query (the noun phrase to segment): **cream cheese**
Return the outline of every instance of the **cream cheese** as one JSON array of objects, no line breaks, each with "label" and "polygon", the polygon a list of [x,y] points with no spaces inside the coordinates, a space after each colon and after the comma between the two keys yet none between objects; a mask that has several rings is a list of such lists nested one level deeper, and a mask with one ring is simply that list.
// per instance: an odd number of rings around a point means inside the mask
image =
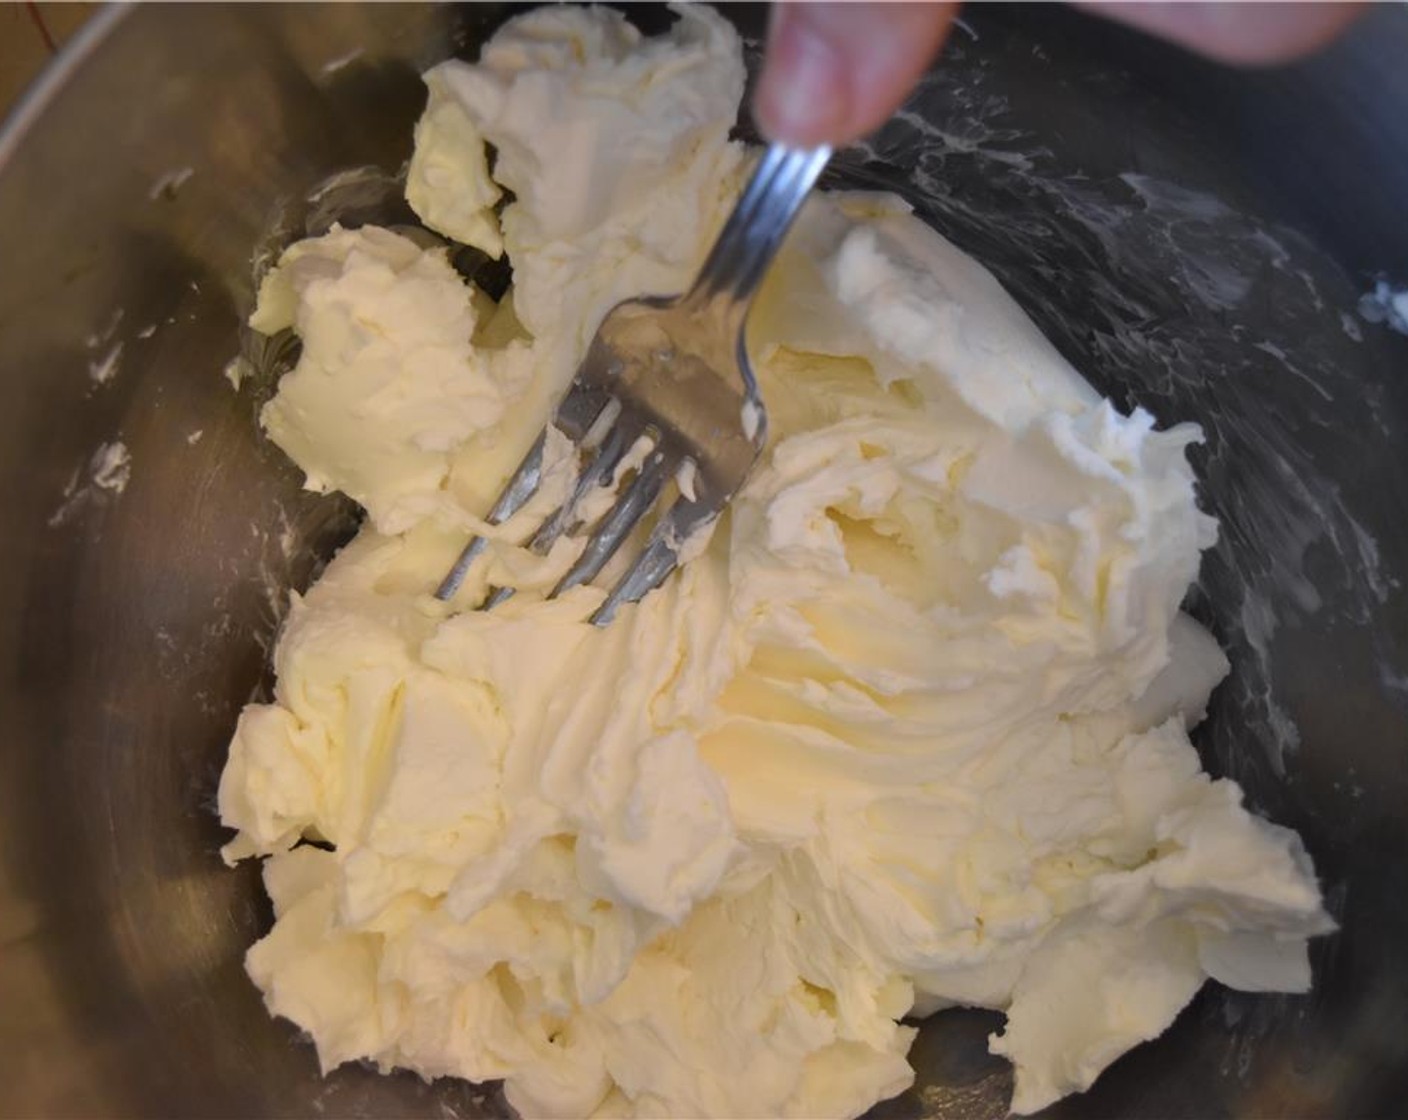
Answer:
[{"label": "cream cheese", "polygon": [[[684,288],[735,194],[747,153],[728,140],[744,82],[737,35],[709,9],[687,6],[668,35],[648,39],[610,10],[542,9],[510,22],[474,63],[437,66],[407,190],[420,216],[447,236],[510,256],[516,286],[498,308],[455,276],[442,254],[380,230],[336,231],[290,249],[261,289],[256,328],[297,330],[304,352],[264,414],[268,431],[320,489],[339,488],[366,505],[372,520],[292,609],[275,654],[276,696],[243,712],[219,791],[230,859],[261,855],[277,921],[246,962],[271,1011],[309,1031],[326,1070],[348,1060],[503,1083],[524,1116],[854,1116],[911,1084],[905,1016],[966,1004],[1007,1013],[991,1047],[1016,1067],[1015,1112],[1030,1112],[1086,1086],[1121,1052],[1160,1033],[1209,977],[1248,991],[1308,988],[1306,938],[1332,929],[1299,839],[1247,812],[1236,784],[1207,777],[1187,736],[1228,665],[1213,639],[1178,608],[1216,526],[1198,507],[1186,450],[1199,430],[1118,413],[1060,357],[990,275],[886,195],[823,195],[810,203],[762,293],[749,333],[770,425],[765,458],[717,532],[690,543],[693,562],[602,631],[586,622],[603,593],[593,586],[542,599],[571,552],[528,558],[521,524],[500,530],[455,612],[429,595],[567,381],[602,313],[622,297]],[[569,456],[559,449],[532,520],[571,480]],[[462,609],[491,581],[521,590],[492,613]]]}]

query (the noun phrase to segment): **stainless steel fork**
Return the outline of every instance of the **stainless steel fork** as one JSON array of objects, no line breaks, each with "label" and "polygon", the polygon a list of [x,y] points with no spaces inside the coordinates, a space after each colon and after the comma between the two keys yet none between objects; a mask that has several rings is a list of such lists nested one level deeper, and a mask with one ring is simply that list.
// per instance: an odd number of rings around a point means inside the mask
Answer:
[{"label": "stainless steel fork", "polygon": [[[593,530],[580,556],[552,590],[549,599],[596,577],[674,477],[678,498],[657,523],[638,558],[613,587],[590,621],[605,626],[623,604],[637,601],[661,583],[678,564],[682,545],[716,518],[744,482],[765,444],[766,414],[746,352],[745,325],[752,299],[795,216],[831,154],[828,147],[800,150],[772,144],[765,152],[688,293],[680,297],[634,299],[617,305],[603,320],[573,381],[551,422],[577,446],[583,462],[572,494],[539,528],[526,547],[543,556],[561,536]],[[539,488],[547,431],[541,433],[485,519],[493,526],[509,520]],[[591,526],[580,516],[585,499],[597,488],[614,485],[624,460],[644,447],[649,449],[607,513]],[[452,599],[487,540],[477,536],[468,543],[435,593],[440,600]],[[510,588],[492,589],[482,608],[489,609],[514,594]]]}]

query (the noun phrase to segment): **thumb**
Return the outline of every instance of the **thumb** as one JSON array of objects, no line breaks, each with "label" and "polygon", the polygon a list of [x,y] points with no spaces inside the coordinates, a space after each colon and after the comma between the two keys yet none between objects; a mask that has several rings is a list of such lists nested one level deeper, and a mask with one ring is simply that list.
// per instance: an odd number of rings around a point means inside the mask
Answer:
[{"label": "thumb", "polygon": [[765,63],[754,103],[755,119],[768,138],[797,145],[844,144],[880,126],[902,103],[938,51],[956,13],[958,3],[813,2],[775,2]]}]

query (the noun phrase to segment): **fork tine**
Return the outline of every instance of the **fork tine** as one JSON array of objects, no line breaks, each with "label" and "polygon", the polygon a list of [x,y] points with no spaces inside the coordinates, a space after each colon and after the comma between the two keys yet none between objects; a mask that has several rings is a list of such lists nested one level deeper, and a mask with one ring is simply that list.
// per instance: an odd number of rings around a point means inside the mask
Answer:
[{"label": "fork tine", "polygon": [[[541,480],[542,462],[547,433],[545,428],[538,436],[513,476],[502,491],[485,519],[491,526],[502,524],[521,508],[537,490]],[[444,601],[451,599],[461,586],[471,566],[487,545],[484,537],[476,535],[468,542],[434,594],[437,599]]]},{"label": "fork tine", "polygon": [[[526,546],[534,554],[544,556],[564,533],[574,527],[573,517],[581,502],[593,488],[607,484],[621,461],[633,446],[644,430],[641,425],[623,419],[611,427],[602,437],[592,460],[581,473],[572,493],[539,527]],[[489,610],[511,598],[515,592],[510,587],[493,587],[480,609]]]},{"label": "fork tine", "polygon": [[607,598],[588,620],[595,626],[604,626],[611,622],[620,606],[638,601],[661,584],[678,565],[680,548],[689,536],[717,517],[705,504],[680,497],[667,514],[658,522],[642,552],[610,591]]},{"label": "fork tine", "polygon": [[601,571],[648,509],[654,504],[665,481],[676,466],[674,458],[658,445],[642,465],[637,476],[612,507],[595,533],[590,537],[582,554],[547,597],[554,598],[571,588],[590,581]]},{"label": "fork tine", "polygon": [[457,593],[473,563],[484,550],[488,540],[476,534],[467,543],[433,595],[440,601],[449,601]]},{"label": "fork tine", "polygon": [[489,611],[512,597],[515,593],[515,588],[500,586],[492,588],[484,602],[478,609],[482,611]]},{"label": "fork tine", "polygon": [[593,489],[609,484],[618,466],[643,432],[643,426],[622,420],[612,427],[602,440],[597,453],[582,472],[571,495],[542,525],[527,546],[538,555],[545,555],[560,536],[574,526],[573,518],[582,501]]}]

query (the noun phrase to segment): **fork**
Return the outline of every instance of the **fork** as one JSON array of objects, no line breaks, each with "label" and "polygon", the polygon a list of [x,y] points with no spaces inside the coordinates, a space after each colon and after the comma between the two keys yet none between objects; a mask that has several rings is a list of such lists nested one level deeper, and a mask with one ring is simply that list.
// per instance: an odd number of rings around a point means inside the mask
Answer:
[{"label": "fork", "polygon": [[[663,582],[679,563],[682,546],[717,518],[743,484],[764,447],[767,416],[745,348],[745,326],[752,300],[791,224],[831,154],[829,148],[796,149],[774,144],[767,148],[688,292],[680,297],[631,299],[615,306],[602,321],[569,388],[550,422],[577,447],[582,465],[571,495],[541,524],[526,545],[531,552],[545,556],[559,538],[593,528],[581,554],[548,595],[550,599],[597,576],[656,502],[669,479],[676,479],[677,499],[657,522],[641,552],[589,620],[595,625],[606,626],[622,605],[638,601]],[[548,430],[543,429],[485,518],[489,526],[501,525],[519,511],[540,486]],[[454,596],[488,541],[477,535],[469,541],[434,594],[445,602]],[[593,525],[587,525],[581,506],[595,490],[616,484],[618,469],[627,476],[638,457],[639,464],[608,511]],[[494,588],[480,608],[489,610],[514,594],[511,588]]]}]

